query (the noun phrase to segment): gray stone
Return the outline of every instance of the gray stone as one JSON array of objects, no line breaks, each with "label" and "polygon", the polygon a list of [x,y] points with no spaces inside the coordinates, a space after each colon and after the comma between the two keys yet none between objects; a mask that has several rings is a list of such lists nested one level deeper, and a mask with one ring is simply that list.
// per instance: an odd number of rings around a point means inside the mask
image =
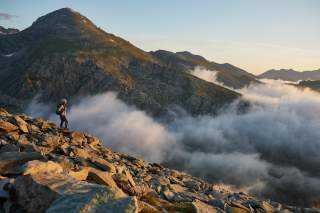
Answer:
[{"label": "gray stone", "polygon": [[20,206],[22,206],[24,211],[38,213],[46,211],[47,212],[103,212],[104,209],[109,212],[115,211],[116,208],[127,210],[122,212],[134,212],[137,204],[128,198],[121,200],[117,200],[115,194],[112,189],[104,186],[75,180],[75,179],[62,173],[50,172],[42,172],[40,171],[36,173],[30,173],[27,175],[18,177],[15,184],[17,195],[17,201]]}]

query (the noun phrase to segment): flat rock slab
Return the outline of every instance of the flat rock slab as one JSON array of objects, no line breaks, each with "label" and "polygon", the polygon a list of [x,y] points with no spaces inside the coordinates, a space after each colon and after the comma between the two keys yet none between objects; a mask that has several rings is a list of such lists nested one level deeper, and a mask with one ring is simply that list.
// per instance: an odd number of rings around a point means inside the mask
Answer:
[{"label": "flat rock slab", "polygon": [[21,131],[24,133],[28,133],[29,132],[28,130],[28,126],[26,122],[19,116],[14,116],[14,118],[16,122],[16,123]]},{"label": "flat rock slab", "polygon": [[[100,185],[77,180],[63,173],[52,171],[53,164],[49,162],[44,162],[40,163],[36,161],[29,163],[29,167],[24,171],[26,175],[17,177],[15,184],[15,188],[17,193],[17,203],[22,207],[24,211],[32,213],[49,212],[66,212],[70,213],[87,212],[136,212],[137,207],[137,203],[134,197],[126,197],[118,199],[111,187],[107,187]],[[45,168],[41,170],[35,168],[32,169],[32,165],[39,168]],[[48,166],[44,167],[46,163]]]},{"label": "flat rock slab", "polygon": [[89,192],[83,193],[76,193],[63,196],[52,203],[51,206],[44,212],[49,213],[65,212],[72,213],[138,213],[138,208],[137,199],[134,197],[129,197],[117,199],[113,199],[108,191],[104,189],[101,189],[99,185],[96,185],[97,188],[91,188]]},{"label": "flat rock slab", "polygon": [[25,164],[24,164],[22,169],[23,171],[23,175],[28,175],[42,173],[49,173],[47,174],[56,173],[62,173],[63,171],[63,169],[59,164],[52,161],[45,162],[37,160],[32,160],[34,161],[30,161]]},{"label": "flat rock slab", "polygon": [[0,156],[0,174],[10,174],[10,170],[11,171],[16,167],[21,165],[28,161],[43,159],[43,156],[37,152],[2,152]]},{"label": "flat rock slab", "polygon": [[18,128],[18,127],[11,123],[6,121],[0,120],[0,131],[5,132],[7,133],[12,132],[19,129]]}]

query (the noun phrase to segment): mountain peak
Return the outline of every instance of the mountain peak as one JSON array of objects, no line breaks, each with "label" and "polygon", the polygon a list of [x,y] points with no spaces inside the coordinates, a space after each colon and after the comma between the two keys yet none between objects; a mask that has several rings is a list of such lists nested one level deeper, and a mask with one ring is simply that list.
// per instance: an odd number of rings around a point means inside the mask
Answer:
[{"label": "mountain peak", "polygon": [[64,7],[64,8],[59,9],[55,11],[52,12],[67,12],[76,13],[80,13],[78,12],[73,9],[68,7]]},{"label": "mountain peak", "polygon": [[53,28],[66,26],[70,27],[72,25],[76,26],[77,21],[82,19],[88,21],[87,18],[86,18],[79,13],[70,8],[62,8],[57,10],[40,17],[32,24],[32,27],[38,27],[40,24],[40,27]]}]

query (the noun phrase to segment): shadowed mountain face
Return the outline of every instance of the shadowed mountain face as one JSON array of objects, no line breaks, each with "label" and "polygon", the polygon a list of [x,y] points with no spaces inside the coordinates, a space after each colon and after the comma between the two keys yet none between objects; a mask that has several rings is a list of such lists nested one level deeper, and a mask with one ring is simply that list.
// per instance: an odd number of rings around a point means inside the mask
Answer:
[{"label": "shadowed mountain face", "polygon": [[258,76],[260,78],[280,80],[291,81],[295,82],[301,80],[320,80],[320,69],[312,71],[307,71],[301,72],[290,69],[284,69],[276,70],[272,69],[263,73]]},{"label": "shadowed mountain face", "polygon": [[309,80],[305,80],[307,81],[300,81],[299,84],[297,84],[298,87],[307,88],[309,88],[315,91],[320,92],[320,80],[314,80],[316,81]]},{"label": "shadowed mountain face", "polygon": [[219,64],[214,62],[210,62],[203,57],[198,55],[195,55],[189,52],[177,52],[175,53],[163,50],[157,50],[159,51],[151,52],[151,54],[164,64],[169,67],[173,67],[189,72],[197,67],[201,67],[210,70],[214,71],[218,71],[217,76],[217,80],[227,86],[232,88],[239,89],[252,83],[259,83],[255,76],[239,68],[227,63],[223,64]]},{"label": "shadowed mountain face", "polygon": [[[154,115],[159,115],[166,112],[172,106],[181,106],[192,114],[201,114],[214,113],[223,106],[240,96],[239,94],[214,84],[203,81],[177,68],[164,65],[156,58],[150,54],[139,49],[128,42],[112,34],[107,33],[95,26],[92,22],[82,15],[66,7],[39,18],[28,28],[18,33],[0,37],[0,105],[19,111],[23,110],[26,103],[36,96],[43,102],[55,102],[65,96],[74,98],[101,93],[107,91],[116,91],[121,99],[142,109]],[[8,98],[12,104],[8,106]]]}]

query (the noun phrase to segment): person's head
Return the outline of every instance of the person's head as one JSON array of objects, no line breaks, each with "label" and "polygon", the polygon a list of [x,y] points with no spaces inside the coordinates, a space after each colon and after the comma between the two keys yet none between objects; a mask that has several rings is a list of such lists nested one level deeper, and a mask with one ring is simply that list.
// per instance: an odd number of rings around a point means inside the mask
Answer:
[{"label": "person's head", "polygon": [[61,101],[62,104],[67,104],[68,101],[67,98],[63,98]]}]

